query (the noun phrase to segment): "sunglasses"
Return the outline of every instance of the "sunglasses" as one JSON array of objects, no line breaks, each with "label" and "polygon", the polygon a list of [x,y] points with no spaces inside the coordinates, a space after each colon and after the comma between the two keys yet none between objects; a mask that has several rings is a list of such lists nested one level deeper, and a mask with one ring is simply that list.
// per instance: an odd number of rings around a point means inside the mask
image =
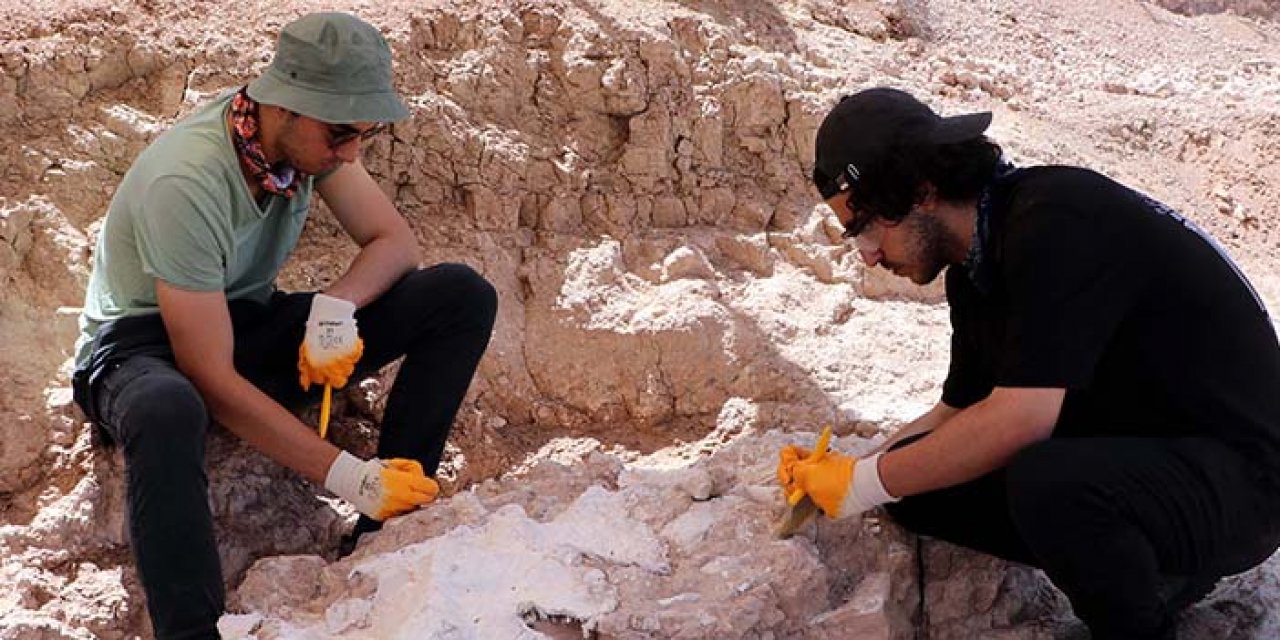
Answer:
[{"label": "sunglasses", "polygon": [[[854,165],[850,164],[834,178],[824,183],[819,188],[820,193],[824,199],[829,199],[841,193],[849,190],[853,183],[859,181],[861,177],[860,172]],[[854,207],[851,196],[845,200],[845,205],[851,215],[848,223],[843,223],[844,229],[841,234],[842,238],[847,240],[855,238],[866,230],[876,216],[869,214],[860,215]]]},{"label": "sunglasses", "polygon": [[364,142],[388,129],[387,123],[378,123],[367,129],[361,130],[349,124],[330,124],[326,126],[329,147],[335,149],[357,139]]},{"label": "sunglasses", "polygon": [[844,229],[841,234],[841,237],[846,240],[853,239],[862,234],[875,219],[874,215],[869,213],[861,215],[855,210],[851,203],[851,199],[846,201],[846,206],[852,216],[847,223],[843,223]]}]

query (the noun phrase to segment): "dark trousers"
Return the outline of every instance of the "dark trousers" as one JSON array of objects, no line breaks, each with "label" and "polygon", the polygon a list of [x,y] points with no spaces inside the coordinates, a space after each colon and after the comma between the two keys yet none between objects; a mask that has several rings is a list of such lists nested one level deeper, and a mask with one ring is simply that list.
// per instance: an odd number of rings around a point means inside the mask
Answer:
[{"label": "dark trousers", "polygon": [[1205,438],[1141,438],[1095,437],[1049,439],[1023,449],[1007,467],[965,484],[907,498],[886,507],[892,518],[910,530],[1041,569],[1069,597],[1076,615],[1088,625],[1095,639],[1174,638],[1178,604],[1168,591],[1169,584],[1210,586],[1220,577],[1243,571],[1265,560],[1277,548],[1275,498],[1240,454],[1216,440]]},{"label": "dark trousers", "polygon": [[[216,623],[224,608],[224,588],[207,496],[208,483],[204,468],[204,444],[210,418],[198,390],[176,369],[171,353],[156,347],[157,338],[168,344],[158,317],[121,320],[106,334],[113,343],[94,346],[112,357],[92,359],[101,371],[78,371],[77,398],[90,416],[124,451],[131,541],[157,638],[217,638]],[[444,264],[410,273],[356,315],[365,350],[353,380],[405,356],[387,401],[378,447],[379,456],[419,460],[429,475],[436,471],[454,418],[488,342],[498,305],[494,288],[472,269],[461,265]],[[277,294],[266,305],[231,303],[237,371],[281,403],[294,409],[319,399],[319,389],[304,394],[298,383],[297,355],[313,293]]]}]

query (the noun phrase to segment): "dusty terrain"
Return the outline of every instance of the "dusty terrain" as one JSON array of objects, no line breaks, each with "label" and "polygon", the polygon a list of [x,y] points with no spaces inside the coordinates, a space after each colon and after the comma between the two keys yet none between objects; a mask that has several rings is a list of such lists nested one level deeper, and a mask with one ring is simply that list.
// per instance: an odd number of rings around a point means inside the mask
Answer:
[{"label": "dusty terrain", "polygon": [[[365,161],[408,218],[429,259],[471,263],[499,287],[501,307],[496,335],[459,419],[446,468],[448,500],[403,520],[339,563],[332,556],[351,512],[222,432],[210,437],[211,496],[235,615],[226,619],[228,634],[406,637],[422,634],[486,637],[593,630],[606,637],[1069,637],[1079,632],[1060,597],[1036,573],[910,536],[880,520],[822,525],[793,542],[773,542],[766,535],[781,502],[766,478],[775,448],[832,423],[845,449],[861,451],[935,402],[947,362],[946,308],[938,288],[914,289],[858,264],[807,183],[816,124],[839,95],[879,83],[909,89],[946,113],[992,110],[994,136],[1017,163],[1077,163],[1108,173],[1178,208],[1218,237],[1278,312],[1280,225],[1280,11],[1269,0],[918,0],[406,2],[245,3],[138,1],[3,2],[0,11],[0,454],[0,638],[121,638],[150,632],[125,538],[120,455],[95,448],[67,390],[71,349],[92,243],[113,190],[135,154],[175,119],[218,92],[246,82],[268,61],[278,27],[306,9],[353,10],[383,29],[396,52],[398,81],[414,116],[368,146]],[[1228,582],[1184,619],[1184,634],[1193,638],[1268,638],[1280,635],[1280,574],[1270,565]],[[320,207],[280,285],[314,289],[333,279],[354,251]],[[370,379],[341,397],[334,439],[359,453],[370,452],[386,381]],[[524,579],[512,579],[489,555],[530,568]],[[522,598],[488,596],[508,587]],[[400,598],[404,584],[423,597]]]}]

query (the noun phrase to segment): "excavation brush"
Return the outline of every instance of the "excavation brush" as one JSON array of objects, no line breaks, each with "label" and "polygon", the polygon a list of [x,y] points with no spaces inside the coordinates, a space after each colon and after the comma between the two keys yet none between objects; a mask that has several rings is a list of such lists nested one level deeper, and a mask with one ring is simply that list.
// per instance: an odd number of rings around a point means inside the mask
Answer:
[{"label": "excavation brush", "polygon": [[[788,539],[818,514],[820,510],[811,498],[802,491],[798,490],[787,496],[788,506],[786,512],[775,527],[775,533],[779,539]],[[814,449],[806,460],[813,462],[820,461],[827,453],[832,435],[830,426],[826,426],[821,433]]]}]

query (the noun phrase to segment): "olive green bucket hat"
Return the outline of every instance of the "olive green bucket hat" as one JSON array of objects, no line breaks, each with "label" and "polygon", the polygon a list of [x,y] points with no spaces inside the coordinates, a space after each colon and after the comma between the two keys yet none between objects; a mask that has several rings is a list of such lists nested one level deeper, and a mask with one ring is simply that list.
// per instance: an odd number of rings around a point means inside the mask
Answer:
[{"label": "olive green bucket hat", "polygon": [[248,96],[261,103],[279,106],[326,123],[391,122],[403,119],[410,114],[392,85],[391,51],[386,41],[376,28],[354,16],[343,13],[312,13],[286,25],[280,33],[274,58],[265,72],[248,85]]}]

